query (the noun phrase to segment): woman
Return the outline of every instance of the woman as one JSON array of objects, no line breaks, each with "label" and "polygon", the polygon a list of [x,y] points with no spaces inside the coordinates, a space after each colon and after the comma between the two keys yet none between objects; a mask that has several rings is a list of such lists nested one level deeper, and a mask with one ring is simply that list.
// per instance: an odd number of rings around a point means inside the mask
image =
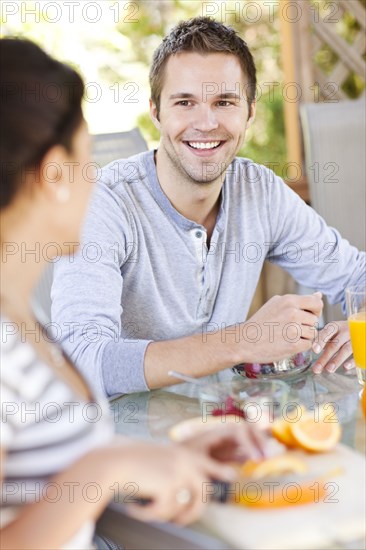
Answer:
[{"label": "woman", "polygon": [[92,187],[83,177],[83,169],[90,160],[90,141],[82,113],[83,82],[76,72],[51,58],[32,42],[18,39],[1,39],[0,44],[2,86],[1,109],[1,219],[2,284],[1,293],[2,362],[1,377],[2,413],[2,547],[7,548],[90,548],[95,520],[117,491],[128,491],[132,482],[136,488],[135,496],[152,500],[148,506],[130,505],[131,513],[141,519],[171,520],[184,524],[197,518],[203,506],[201,497],[202,483],[210,479],[231,480],[234,472],[218,458],[259,457],[264,448],[255,433],[246,426],[229,425],[183,445],[165,446],[133,441],[114,436],[106,402],[92,394],[82,377],[35,318],[31,308],[31,293],[46,263],[59,253],[66,254],[79,239],[79,232]]}]

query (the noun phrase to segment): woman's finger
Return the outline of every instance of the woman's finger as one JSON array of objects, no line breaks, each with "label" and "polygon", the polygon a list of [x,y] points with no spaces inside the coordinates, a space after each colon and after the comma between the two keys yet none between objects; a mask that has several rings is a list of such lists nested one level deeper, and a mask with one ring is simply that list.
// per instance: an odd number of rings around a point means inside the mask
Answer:
[{"label": "woman's finger", "polygon": [[[261,431],[257,429],[253,426],[249,424],[249,433],[255,445],[255,447],[260,459],[267,457],[268,453],[268,437]],[[251,456],[247,458],[252,458]]]},{"label": "woman's finger", "polygon": [[313,351],[318,354],[325,348],[328,342],[333,341],[336,343],[339,339],[339,344],[341,345],[350,338],[349,333],[348,325],[347,321],[341,321],[339,322],[335,322],[329,323],[320,331],[318,333],[313,345]]},{"label": "woman's finger", "polygon": [[[344,345],[349,343],[350,338],[348,329],[347,325],[342,324],[344,325],[339,327],[340,330],[336,333],[332,339],[329,339],[330,331],[329,331],[319,338],[319,342],[325,343],[324,342],[325,339],[327,341],[322,349],[323,350],[321,354],[316,361],[313,366],[313,373],[319,373],[331,362],[333,358]],[[321,345],[317,343],[312,347],[318,353],[317,345]],[[338,325],[335,322],[331,325]],[[333,366],[330,368],[334,368]]]},{"label": "woman's finger", "polygon": [[328,363],[323,367],[329,372],[335,372],[352,354],[352,347],[350,342],[345,343],[341,349],[334,355],[330,359]]},{"label": "woman's finger", "polygon": [[204,503],[203,495],[204,489],[204,480],[200,479],[197,483],[195,487],[191,487],[191,499],[186,505],[182,505],[177,509],[177,513],[174,518],[175,522],[181,525],[185,525],[190,523],[196,520],[201,516]]}]

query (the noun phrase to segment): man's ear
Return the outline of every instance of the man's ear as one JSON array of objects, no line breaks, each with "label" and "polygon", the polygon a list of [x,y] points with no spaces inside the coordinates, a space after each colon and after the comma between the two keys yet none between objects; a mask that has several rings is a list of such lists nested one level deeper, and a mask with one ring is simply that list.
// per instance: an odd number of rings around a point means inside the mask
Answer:
[{"label": "man's ear", "polygon": [[154,104],[152,100],[151,97],[149,101],[150,111],[150,116],[152,121],[157,129],[160,131],[161,128],[159,118],[158,112],[155,102]]},{"label": "man's ear", "polygon": [[246,123],[246,129],[247,129],[251,126],[254,121],[256,112],[256,100],[254,99],[251,104],[250,108],[249,115],[248,119]]}]

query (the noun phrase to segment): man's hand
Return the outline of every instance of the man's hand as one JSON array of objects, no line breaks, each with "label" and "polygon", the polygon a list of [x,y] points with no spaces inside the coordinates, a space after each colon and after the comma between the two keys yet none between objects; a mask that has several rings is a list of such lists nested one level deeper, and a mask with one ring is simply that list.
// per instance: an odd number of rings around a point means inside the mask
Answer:
[{"label": "man's hand", "polygon": [[246,326],[245,351],[247,357],[250,352],[250,362],[264,363],[276,361],[310,349],[317,333],[316,329],[323,307],[322,296],[319,291],[311,295],[293,295],[275,296],[263,305],[244,325]]},{"label": "man's hand", "polygon": [[347,321],[339,321],[327,324],[319,333],[312,347],[315,353],[321,354],[313,366],[313,372],[317,374],[325,370],[332,373],[343,363],[346,370],[349,370],[355,367],[354,361],[350,358],[352,354],[352,349],[350,339],[350,335]]},{"label": "man's hand", "polygon": [[324,307],[320,291],[310,295],[293,295],[275,296],[267,302],[247,321],[212,331],[204,331],[205,322],[202,326],[202,333],[170,340],[151,342],[147,347],[144,360],[144,372],[147,385],[151,389],[171,385],[175,379],[167,375],[174,364],[174,370],[195,378],[207,376],[241,363],[263,363],[277,361],[311,349],[313,341],[317,335],[318,320]]}]

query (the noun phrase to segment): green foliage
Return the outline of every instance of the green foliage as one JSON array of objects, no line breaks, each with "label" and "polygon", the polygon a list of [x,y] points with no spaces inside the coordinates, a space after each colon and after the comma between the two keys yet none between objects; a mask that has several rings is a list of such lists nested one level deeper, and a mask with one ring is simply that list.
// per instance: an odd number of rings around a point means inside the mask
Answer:
[{"label": "green foliage", "polygon": [[256,162],[261,164],[268,165],[279,175],[283,175],[283,168],[286,162],[286,148],[283,109],[283,99],[280,87],[276,87],[273,94],[269,93],[262,96],[258,101],[256,119],[254,126],[258,124],[258,130],[254,133],[250,128],[247,137],[239,155],[253,159]]},{"label": "green foliage", "polygon": [[150,147],[156,147],[160,139],[160,133],[154,125],[151,119],[149,112],[145,112],[137,117],[137,125],[141,131],[145,139],[148,143]]},{"label": "green foliage", "polygon": [[[363,33],[364,31],[360,24],[350,11],[347,11],[347,6],[341,6],[326,0],[311,0],[313,7],[321,18],[330,23],[327,18],[331,17],[336,33],[348,44],[352,45],[359,33]],[[336,66],[339,61],[339,57],[328,45],[324,43],[315,54],[314,61],[327,76],[331,75]],[[351,71],[341,85],[342,91],[351,99],[357,99],[364,93],[365,87],[365,78]],[[366,8],[366,0],[358,0],[363,7]]]},{"label": "green foliage", "polygon": [[[283,165],[286,161],[286,149],[283,118],[283,99],[279,87],[282,77],[282,72],[279,61],[280,55],[280,42],[278,17],[272,22],[265,16],[267,12],[263,11],[263,16],[257,23],[249,24],[241,18],[236,22],[234,14],[230,14],[230,10],[237,8],[238,2],[226,2],[227,16],[224,22],[233,27],[248,44],[255,58],[258,72],[258,83],[261,97],[258,102],[256,121],[249,131],[244,145],[238,154],[252,158],[256,162],[267,164],[279,163],[274,171],[281,173]],[[139,1],[139,23],[128,24],[122,21],[117,27],[118,31],[130,40],[130,44],[133,49],[134,60],[142,63],[148,71],[153,51],[160,43],[163,38],[177,22],[202,14],[202,2],[175,0],[170,2],[155,0],[154,2],[148,1]],[[159,133],[153,124],[147,111],[138,116],[137,123],[150,146],[156,146],[159,140]],[[268,91],[275,90],[274,94]]]},{"label": "green foliage", "polygon": [[[11,19],[2,26],[2,35],[10,34],[27,37],[35,41],[56,57],[71,64],[82,73],[86,81],[97,82],[103,87],[103,111],[90,102],[87,106],[87,114],[95,132],[119,131],[138,124],[150,146],[156,146],[159,140],[159,133],[150,119],[147,102],[148,72],[153,52],[173,26],[180,21],[204,14],[207,3],[199,0],[135,0],[126,3],[106,0],[100,3],[106,8],[105,15],[96,25],[85,25],[79,17],[72,25],[62,23],[52,24],[43,17],[36,23],[33,16],[22,22],[20,17]],[[269,17],[268,1],[254,3],[249,0],[228,0],[224,2],[217,0],[216,7],[220,8],[214,16],[219,20],[234,27],[248,44],[255,58],[259,89],[256,120],[247,133],[246,142],[239,153],[263,164],[277,164],[275,171],[281,175],[286,159],[286,149],[284,125],[282,88],[283,82],[280,51],[281,39],[277,10],[279,3],[273,0],[274,18]],[[350,12],[339,9],[336,14],[339,20],[335,25],[338,34],[351,45],[360,30],[360,25]],[[138,104],[131,103],[128,111],[123,111],[120,128],[118,116],[113,118],[118,105],[114,103],[114,92],[121,83],[118,101],[122,103],[127,93],[123,86],[127,82],[138,83]],[[364,78],[351,72],[341,86],[349,98],[359,98],[366,88]],[[315,61],[326,74],[330,75],[339,58],[328,46],[323,45],[317,54]],[[326,0],[303,0],[312,4],[322,18],[329,16],[335,4]],[[257,19],[253,8],[254,4],[261,7],[262,16]],[[117,5],[120,9],[118,23],[112,16]],[[27,2],[39,10],[42,5],[38,2]],[[361,4],[366,8],[366,0],[360,0]],[[240,14],[237,20],[239,4]]]}]

